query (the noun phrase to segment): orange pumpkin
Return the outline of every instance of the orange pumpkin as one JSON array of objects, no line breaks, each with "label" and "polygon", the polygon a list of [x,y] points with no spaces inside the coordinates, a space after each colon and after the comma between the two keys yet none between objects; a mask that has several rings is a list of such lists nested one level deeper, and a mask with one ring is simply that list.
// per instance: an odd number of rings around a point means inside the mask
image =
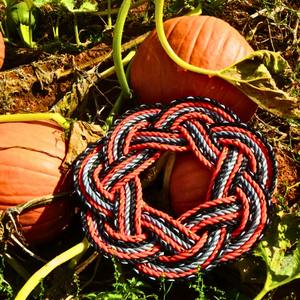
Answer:
[{"label": "orange pumpkin", "polygon": [[170,199],[170,203],[172,207],[173,213],[176,218],[178,217],[187,211],[205,202],[208,187],[212,177],[212,171],[211,171],[201,163],[192,151],[182,152],[176,153],[176,158],[174,166],[172,172],[170,180],[169,193]]},{"label": "orange pumpkin", "polygon": [[[224,80],[219,78],[196,73],[183,69],[170,59],[161,45],[155,29],[143,42],[138,49],[132,64],[131,73],[131,86],[141,103],[147,104],[154,103],[161,103],[166,104],[173,100],[183,97],[190,96],[201,96],[214,99],[224,104],[230,108],[245,122],[251,118],[257,109],[257,105],[238,89]],[[239,32],[224,21],[215,17],[205,16],[184,16],[168,20],[164,24],[164,28],[166,36],[171,47],[178,56],[184,61],[201,68],[212,70],[221,70],[242,59],[246,56],[253,52],[253,50]]]},{"label": "orange pumpkin", "polygon": [[2,67],[4,62],[5,56],[5,45],[2,33],[1,32],[0,30],[0,70]]},{"label": "orange pumpkin", "polygon": [[[67,144],[63,136],[63,131],[56,123],[49,121],[39,121],[35,122],[20,122],[0,123],[0,210],[4,210],[10,207],[44,196],[73,189],[71,178],[64,178],[61,171],[61,164],[66,154]],[[22,232],[27,242],[34,244],[40,244],[51,240],[57,237],[70,222],[73,214],[75,205],[70,198],[65,198],[53,202],[53,203],[27,210],[21,213],[19,219]]]}]

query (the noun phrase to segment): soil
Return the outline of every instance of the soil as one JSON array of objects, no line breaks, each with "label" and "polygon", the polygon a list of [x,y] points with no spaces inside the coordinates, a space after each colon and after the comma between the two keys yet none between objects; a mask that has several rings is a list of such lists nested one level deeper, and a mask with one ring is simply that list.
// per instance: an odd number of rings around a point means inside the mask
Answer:
[{"label": "soil", "polygon": [[[93,17],[90,24],[99,24],[91,28],[87,26],[89,32],[104,31],[104,37],[101,42],[87,49],[70,48],[68,43],[58,51],[34,50],[17,45],[7,44],[5,61],[0,74],[0,114],[7,114],[45,112],[51,111],[74,86],[74,82],[83,86],[84,78],[94,78],[113,65],[111,54],[113,30],[103,30],[104,24],[99,22],[99,18]],[[261,6],[265,1],[247,0],[249,1],[231,1],[216,10],[205,6],[208,11],[231,24],[246,38],[254,50],[265,49],[280,52],[290,65],[295,75],[294,92],[300,88],[299,64],[299,43],[300,33],[298,29],[299,16],[293,11],[300,11],[299,1],[282,1],[287,9],[280,10],[281,6],[269,5],[269,11]],[[274,148],[278,164],[278,179],[277,190],[272,201],[287,211],[292,211],[298,208],[300,195],[300,123],[277,117],[263,110],[259,109],[249,124],[263,133]],[[68,118],[91,121],[101,125],[121,92],[116,76],[96,80],[87,95],[88,101],[83,97],[78,108],[74,109]],[[104,274],[96,268],[100,256],[95,255],[95,260],[82,266],[82,272],[78,273],[79,281],[86,282],[91,278],[91,283],[87,290],[91,292],[98,292],[113,282],[113,267],[111,261],[101,257],[101,269],[108,271]],[[62,237],[48,245],[30,249],[37,255],[50,259],[82,240],[83,236],[80,227],[79,216],[76,216]],[[45,278],[46,295],[44,299],[64,299],[76,290],[77,284],[72,275],[67,273],[64,266]],[[132,10],[124,31],[123,42],[134,48],[139,46],[133,41],[154,28],[153,17],[153,6],[149,10],[149,22],[143,22],[144,5]],[[8,250],[32,273],[40,268],[43,264],[9,243]],[[272,296],[273,300],[300,299],[299,280],[277,290]],[[195,299],[198,295],[192,291],[187,283],[180,283],[170,291],[166,299]],[[208,285],[218,281],[220,288],[237,288],[233,282],[224,282],[222,275],[227,269],[214,272],[207,279]],[[36,34],[37,39],[50,40],[50,31]],[[67,25],[61,35],[72,36]],[[8,279],[14,276],[14,270],[8,266]],[[19,278],[15,288],[22,286],[23,281]],[[85,257],[91,257],[94,252],[89,249]],[[124,267],[124,274],[132,274],[130,269]],[[151,283],[159,294],[159,286]],[[96,271],[96,279],[91,276]],[[213,300],[213,293],[208,291]],[[2,4],[0,11],[5,10]],[[85,37],[84,32],[81,37]]]}]

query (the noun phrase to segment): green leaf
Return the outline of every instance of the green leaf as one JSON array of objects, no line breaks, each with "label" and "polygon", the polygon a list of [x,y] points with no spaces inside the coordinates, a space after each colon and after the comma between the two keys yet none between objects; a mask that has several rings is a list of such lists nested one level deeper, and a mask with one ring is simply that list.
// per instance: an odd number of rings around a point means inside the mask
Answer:
[{"label": "green leaf", "polygon": [[47,4],[57,3],[58,0],[34,0],[33,2],[36,7],[41,7]]},{"label": "green leaf", "polygon": [[300,278],[300,239],[297,244],[296,248],[293,254],[293,256],[296,267],[294,270],[294,274],[293,275],[294,279]]},{"label": "green leaf", "polygon": [[60,0],[60,3],[71,12],[74,13],[94,12],[97,11],[97,3],[93,3],[89,1],[83,1],[83,2],[78,9],[75,6],[75,2],[72,0]]},{"label": "green leaf", "polygon": [[74,5],[74,1],[72,0],[61,0],[61,2],[60,0],[61,4],[71,12],[73,12],[75,6]]},{"label": "green leaf", "polygon": [[255,255],[262,257],[266,264],[266,268],[267,274],[265,284],[261,292],[257,296],[255,300],[261,299],[271,290],[288,283],[295,279],[300,278],[300,242],[299,238],[300,234],[300,216],[299,212],[295,212],[286,214],[279,212],[275,216],[271,229],[265,239],[254,252]]},{"label": "green leaf", "polygon": [[85,2],[84,2],[77,11],[80,12],[93,12],[97,11],[97,3]]},{"label": "green leaf", "polygon": [[[7,9],[6,14],[8,25],[8,26],[10,30],[17,29],[20,25],[21,24],[29,26],[29,10],[27,4],[24,2],[20,2],[12,5],[8,8]],[[31,26],[32,26],[34,30],[39,21],[39,13],[37,9],[33,8],[31,11]]]},{"label": "green leaf", "polygon": [[28,7],[28,10],[31,10],[34,6],[34,4],[32,0],[24,0]]},{"label": "green leaf", "polygon": [[7,8],[8,7],[13,4],[16,0],[7,0],[5,4],[5,0],[4,3]]},{"label": "green leaf", "polygon": [[19,32],[22,39],[25,44],[28,45],[30,44],[30,40],[29,27],[28,25],[21,23],[20,22],[19,28]]},{"label": "green leaf", "polygon": [[286,60],[278,53],[265,50],[260,50],[251,54],[244,59],[229,67],[219,72],[219,76],[234,85],[242,91],[262,108],[280,117],[293,118],[300,118],[300,102],[290,96],[289,91],[293,84],[293,74],[291,69]]},{"label": "green leaf", "polygon": [[83,299],[92,300],[96,300],[97,299],[97,295],[93,294],[87,294],[89,295],[85,295]]}]

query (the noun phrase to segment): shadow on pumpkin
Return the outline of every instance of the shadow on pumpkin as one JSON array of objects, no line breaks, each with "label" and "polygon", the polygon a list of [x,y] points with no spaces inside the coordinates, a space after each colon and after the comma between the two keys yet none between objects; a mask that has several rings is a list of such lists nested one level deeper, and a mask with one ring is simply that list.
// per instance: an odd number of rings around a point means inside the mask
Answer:
[{"label": "shadow on pumpkin", "polygon": [[[22,122],[0,123],[0,133],[1,137],[0,146],[0,210],[6,211],[5,215],[16,216],[20,214],[19,219],[16,217],[16,225],[9,217],[9,224],[5,223],[5,228],[18,228],[23,234],[26,241],[31,244],[41,244],[49,241],[57,237],[69,224],[75,211],[76,204],[76,200],[69,195],[73,192],[72,173],[71,169],[65,176],[61,170],[61,166],[66,154],[68,145],[64,136],[64,132],[56,123],[48,121],[40,121],[36,122]],[[2,213],[2,221],[5,222],[5,218]],[[35,207],[37,203],[39,207]]]}]

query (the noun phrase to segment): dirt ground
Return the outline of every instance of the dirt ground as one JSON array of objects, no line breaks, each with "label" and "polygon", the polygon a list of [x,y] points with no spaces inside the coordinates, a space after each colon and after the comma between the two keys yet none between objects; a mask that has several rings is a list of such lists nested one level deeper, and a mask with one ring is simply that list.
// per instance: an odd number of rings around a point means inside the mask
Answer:
[{"label": "dirt ground", "polygon": [[[111,54],[112,44],[112,30],[106,30],[104,39],[98,44],[89,49],[74,52],[61,50],[57,53],[53,53],[42,50],[33,50],[10,44],[6,44],[6,59],[0,74],[0,114],[11,114],[29,112],[48,112],[65,97],[66,93],[74,88],[74,83],[82,84],[84,78],[92,78],[113,65]],[[238,30],[248,41],[254,50],[265,49],[280,52],[290,65],[295,74],[295,83],[293,89],[298,90],[300,86],[299,65],[299,44],[300,32],[298,28],[299,17],[294,11],[300,11],[300,5],[298,0],[290,1],[283,1],[285,9],[281,10],[280,5],[269,5],[270,10],[263,9],[262,1],[250,0],[248,1],[230,1],[220,9],[211,10],[212,13],[226,21]],[[264,134],[275,150],[278,166],[278,179],[277,192],[273,198],[273,202],[288,210],[296,209],[299,202],[300,191],[300,127],[298,123],[277,117],[263,110],[259,109],[249,124]],[[82,120],[91,120],[100,125],[107,115],[118,96],[120,89],[115,75],[108,78],[100,79],[95,81],[89,90],[87,100],[84,96],[79,109],[75,109],[70,117]],[[79,219],[76,217],[64,235],[57,240],[55,245],[49,251],[49,244],[33,250],[38,255],[49,258],[60,253],[69,247],[81,241],[83,236],[80,229]],[[132,11],[124,32],[123,43],[129,43],[129,47],[139,47],[133,41],[154,28],[153,19],[143,24],[141,12],[146,8],[143,6],[138,9]],[[70,274],[59,269],[55,273],[47,277],[44,284],[52,287],[47,291],[48,299],[65,299],[59,292],[76,289],[75,281],[71,284],[61,284],[70,278]],[[109,271],[102,274],[98,271],[89,288],[90,291],[98,290],[113,281],[111,263],[102,257],[101,264]],[[291,299],[300,299],[299,280],[277,290],[272,299],[276,300]],[[167,299],[195,299],[195,295],[186,284],[181,283],[172,289]],[[14,249],[9,245],[10,250],[29,270],[35,270],[43,264],[30,257],[19,249]],[[92,274],[96,269],[95,264],[100,258],[95,256],[94,261],[84,266],[80,277],[80,281],[88,281]],[[220,274],[213,272],[208,282],[218,281],[220,288],[227,287],[227,283],[222,282],[221,272],[227,272],[220,269]],[[99,18],[95,19],[95,24],[99,24]],[[228,284],[235,288],[233,281]],[[74,238],[74,231],[79,235]],[[132,273],[125,267],[125,272]],[[111,279],[106,277],[109,272]],[[153,8],[148,11],[153,14]]]}]

